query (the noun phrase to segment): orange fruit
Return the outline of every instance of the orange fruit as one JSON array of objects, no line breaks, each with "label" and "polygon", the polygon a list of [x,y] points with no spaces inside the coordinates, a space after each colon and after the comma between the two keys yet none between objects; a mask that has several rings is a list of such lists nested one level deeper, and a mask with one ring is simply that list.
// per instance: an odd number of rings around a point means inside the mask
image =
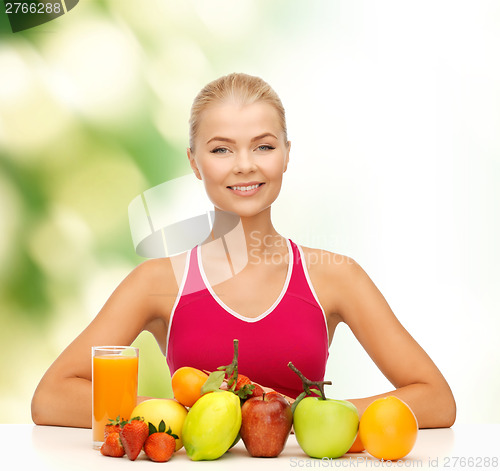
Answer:
[{"label": "orange fruit", "polygon": [[418,430],[417,420],[411,408],[404,402],[395,396],[390,396],[373,401],[365,410],[360,420],[359,431],[359,436],[367,452],[379,459],[388,460],[397,460],[407,455],[412,449],[416,441]]},{"label": "orange fruit", "polygon": [[190,367],[182,367],[176,370],[172,378],[172,389],[176,400],[187,407],[192,407],[197,400],[201,397],[201,388],[209,376],[198,369]]},{"label": "orange fruit", "polygon": [[354,442],[351,447],[347,452],[348,453],[359,453],[365,450],[365,448],[360,438],[359,431],[358,434],[357,434]]}]

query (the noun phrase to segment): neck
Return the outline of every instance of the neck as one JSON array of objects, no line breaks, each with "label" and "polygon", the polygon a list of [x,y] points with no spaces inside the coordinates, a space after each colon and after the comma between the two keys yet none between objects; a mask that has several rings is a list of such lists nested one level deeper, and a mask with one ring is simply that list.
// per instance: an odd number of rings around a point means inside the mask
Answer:
[{"label": "neck", "polygon": [[215,214],[213,226],[210,236],[205,243],[220,239],[224,239],[224,245],[230,245],[239,251],[245,250],[254,254],[258,252],[272,252],[275,247],[279,250],[283,247],[284,239],[275,229],[272,223],[270,214],[271,209],[270,207],[254,216],[248,217],[241,217],[235,214],[215,209]]}]

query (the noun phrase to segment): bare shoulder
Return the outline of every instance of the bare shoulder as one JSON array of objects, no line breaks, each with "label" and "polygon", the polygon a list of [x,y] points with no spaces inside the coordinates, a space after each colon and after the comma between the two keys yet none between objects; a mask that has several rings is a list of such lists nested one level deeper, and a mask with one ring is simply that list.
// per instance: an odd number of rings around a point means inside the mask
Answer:
[{"label": "bare shoulder", "polygon": [[157,311],[164,313],[169,313],[174,303],[178,293],[184,273],[187,257],[187,252],[170,257],[151,259],[143,262],[136,267],[130,275],[146,294]]},{"label": "bare shoulder", "polygon": [[137,276],[143,277],[150,282],[163,285],[166,284],[175,283],[182,278],[184,271],[187,256],[187,252],[185,252],[174,256],[159,258],[149,259],[139,264],[134,270]]},{"label": "bare shoulder", "polygon": [[358,263],[349,256],[321,249],[301,246],[304,255],[304,259],[312,284],[325,311],[331,315],[338,313],[341,302],[342,293],[347,285],[358,276],[362,270]]},{"label": "bare shoulder", "polygon": [[156,258],[144,261],[133,270],[130,276],[136,279],[151,295],[172,296],[177,296],[184,273],[187,256],[187,252],[170,257]]},{"label": "bare shoulder", "polygon": [[358,314],[364,310],[360,307],[364,302],[372,306],[370,311],[375,312],[373,306],[378,305],[388,308],[387,303],[379,290],[364,269],[351,257],[322,250],[304,248],[305,259],[308,252],[310,259],[308,265],[311,280],[317,291],[318,297],[323,296],[329,308],[340,319],[352,328],[355,322],[362,317]]},{"label": "bare shoulder", "polygon": [[171,313],[180,289],[186,265],[187,252],[171,257],[152,259],[143,262],[135,268],[129,276],[132,278],[130,285],[133,291],[140,291],[138,298],[142,300],[142,305],[145,309],[147,318],[142,328],[151,332],[156,339],[161,350],[165,355],[166,349],[166,337]]},{"label": "bare shoulder", "polygon": [[360,269],[361,268],[354,259],[349,256],[321,249],[301,246],[304,254],[304,259],[311,276],[314,274],[317,277],[327,277],[331,280],[331,276],[338,277],[343,277]]}]

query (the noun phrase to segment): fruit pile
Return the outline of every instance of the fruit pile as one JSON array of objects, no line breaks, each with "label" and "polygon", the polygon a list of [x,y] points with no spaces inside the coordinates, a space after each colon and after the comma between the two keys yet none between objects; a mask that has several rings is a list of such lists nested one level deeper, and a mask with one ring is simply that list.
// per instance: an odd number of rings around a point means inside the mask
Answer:
[{"label": "fruit pile", "polygon": [[[303,383],[304,391],[294,403],[294,428],[297,441],[305,453],[314,458],[337,458],[347,453],[357,453],[365,450],[376,458],[387,461],[400,459],[410,453],[416,441],[418,430],[417,420],[409,406],[397,397],[391,396],[375,400],[366,409],[360,419],[356,407],[348,401],[329,399],[325,397],[323,389],[325,384],[332,384],[324,381],[314,382],[307,379],[289,362],[289,367],[298,374]],[[309,396],[313,391],[318,397]],[[319,389],[312,389],[313,385]]]},{"label": "fruit pile", "polygon": [[394,396],[376,400],[369,405],[360,419],[356,407],[348,401],[326,399],[323,387],[330,381],[310,381],[290,362],[288,366],[301,378],[304,390],[291,405],[284,396],[275,391],[266,391],[248,377],[238,373],[238,341],[235,339],[233,361],[228,365],[222,366],[213,372],[206,372],[190,367],[179,368],[172,377],[172,388],[176,399],[153,399],[142,402],[132,412],[133,419],[121,422],[119,417],[106,426],[104,443],[101,448],[101,454],[108,456],[121,457],[125,455],[131,460],[135,460],[143,449],[149,459],[159,462],[167,462],[177,450],[184,446],[188,457],[193,461],[218,459],[241,439],[250,455],[256,457],[276,457],[283,451],[293,424],[297,442],[306,454],[314,458],[337,458],[347,453],[366,451],[378,459],[397,460],[408,454],[414,446],[418,430],[417,421],[409,406]]},{"label": "fruit pile", "polygon": [[189,367],[179,368],[172,377],[172,388],[176,399],[185,406],[190,407],[182,431],[182,438],[188,457],[194,461],[217,459],[238,442],[241,437],[251,456],[270,457],[278,456],[284,448],[292,427],[292,411],[289,403],[282,395],[274,391],[266,393],[260,385],[254,383],[246,376],[238,373],[238,341],[235,339],[233,359],[229,365],[219,367],[217,371],[207,374]]},{"label": "fruit pile", "polygon": [[129,459],[134,461],[143,449],[148,458],[156,462],[166,462],[171,458],[175,450],[177,435],[173,434],[170,428],[166,431],[166,427],[163,419],[160,423],[158,429],[151,423],[147,423],[140,417],[135,417],[127,421],[120,421],[119,418],[106,425],[104,435],[104,442],[100,450],[102,455],[114,457],[121,457],[126,454]]}]

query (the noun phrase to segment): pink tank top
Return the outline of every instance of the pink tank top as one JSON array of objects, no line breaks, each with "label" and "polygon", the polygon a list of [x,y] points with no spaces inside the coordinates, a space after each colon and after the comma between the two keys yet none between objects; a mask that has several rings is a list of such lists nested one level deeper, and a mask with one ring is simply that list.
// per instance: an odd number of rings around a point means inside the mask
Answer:
[{"label": "pink tank top", "polygon": [[167,338],[167,362],[171,373],[183,366],[190,366],[203,370],[214,371],[217,367],[230,364],[233,354],[233,339],[239,339],[239,373],[264,386],[272,388],[294,399],[302,390],[301,381],[287,366],[289,360],[311,380],[323,380],[328,354],[328,333],[324,311],[320,305],[309,278],[302,249],[287,239],[290,259],[285,283],[277,300],[267,311],[255,318],[242,316],[224,304],[214,292],[207,279],[202,267],[200,246],[193,248],[187,256],[185,273],[171,314]]}]

